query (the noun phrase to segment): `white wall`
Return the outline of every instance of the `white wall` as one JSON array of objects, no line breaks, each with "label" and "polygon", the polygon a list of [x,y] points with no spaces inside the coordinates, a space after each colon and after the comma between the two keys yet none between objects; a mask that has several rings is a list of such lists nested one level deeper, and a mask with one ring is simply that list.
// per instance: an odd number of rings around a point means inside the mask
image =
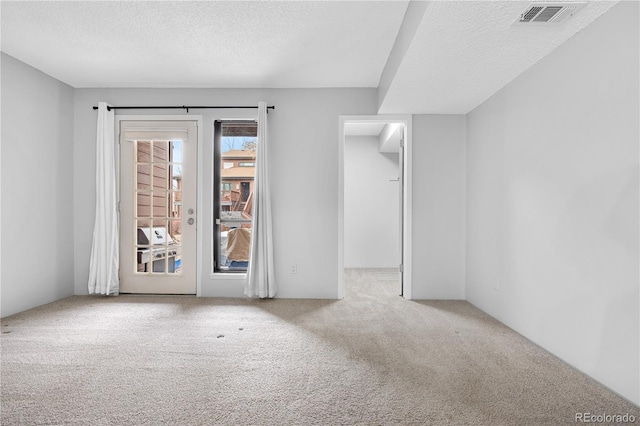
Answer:
[{"label": "white wall", "polygon": [[[272,195],[274,243],[278,297],[301,298],[337,298],[337,258],[335,250],[337,244],[338,116],[375,113],[376,89],[75,89],[75,159],[74,210],[76,214],[75,227],[75,294],[86,294],[89,256],[94,215],[94,169],[96,112],[91,109],[100,100],[116,105],[255,105],[262,99],[277,109],[269,113],[270,157],[272,177]],[[202,291],[203,296],[242,296],[242,281],[217,281],[210,278],[210,243],[206,236],[211,235],[211,171],[213,120],[217,118],[236,118],[257,113],[237,110],[192,110],[191,114],[202,115],[204,120],[204,174],[205,178],[203,222],[205,226],[199,233],[205,236],[204,253],[205,263],[201,265]],[[124,110],[116,114],[185,114],[174,110],[138,111]],[[289,274],[289,267],[292,263],[297,265],[297,274]]]},{"label": "white wall", "polygon": [[[467,189],[467,297],[469,301],[556,355],[635,403],[640,403],[639,336],[639,121],[639,63],[638,2],[621,2],[468,115]],[[500,283],[494,291],[496,277]]]},{"label": "white wall", "polygon": [[7,55],[2,53],[1,73],[2,133],[2,169],[2,211],[1,215],[2,241],[1,315],[6,316],[69,296],[73,294],[73,231],[73,88]]},{"label": "white wall", "polygon": [[379,153],[379,138],[375,136],[345,136],[344,157],[344,268],[397,268],[400,263],[399,232],[399,182],[395,181],[398,177],[399,169],[399,154]]},{"label": "white wall", "polygon": [[466,131],[465,116],[457,115],[413,115],[413,253],[412,298],[417,299],[465,299],[465,153]]}]

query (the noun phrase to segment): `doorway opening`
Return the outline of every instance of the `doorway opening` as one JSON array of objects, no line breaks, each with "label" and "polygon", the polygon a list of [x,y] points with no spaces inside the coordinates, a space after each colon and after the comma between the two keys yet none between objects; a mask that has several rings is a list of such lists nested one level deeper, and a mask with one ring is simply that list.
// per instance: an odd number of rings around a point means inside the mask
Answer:
[{"label": "doorway opening", "polygon": [[410,184],[411,116],[380,116],[356,116],[340,117],[339,153],[338,262],[338,297],[343,298],[346,293],[345,280],[352,285],[367,281],[377,286],[385,293],[392,293],[411,299],[410,250],[411,211]]}]

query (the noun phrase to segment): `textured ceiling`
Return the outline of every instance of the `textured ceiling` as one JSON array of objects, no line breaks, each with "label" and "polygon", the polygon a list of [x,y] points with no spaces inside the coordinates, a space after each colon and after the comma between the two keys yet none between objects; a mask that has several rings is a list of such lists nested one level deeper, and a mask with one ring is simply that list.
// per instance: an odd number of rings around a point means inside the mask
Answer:
[{"label": "textured ceiling", "polygon": [[0,1],[2,51],[74,87],[189,87],[276,88],[379,87],[379,113],[413,113],[466,114],[609,9],[617,1],[591,1],[572,18],[560,25],[512,26],[530,1],[436,1],[410,4],[405,1],[29,1]]},{"label": "textured ceiling", "polygon": [[466,114],[476,107],[590,23],[617,2],[611,1],[591,1],[563,24],[547,24],[511,25],[532,1],[436,1],[430,3],[407,51],[380,106],[380,113]]},{"label": "textured ceiling", "polygon": [[2,51],[74,87],[267,87],[376,87],[406,10],[407,1],[368,2],[286,1],[233,2],[215,1],[88,1],[66,2],[1,1]]}]

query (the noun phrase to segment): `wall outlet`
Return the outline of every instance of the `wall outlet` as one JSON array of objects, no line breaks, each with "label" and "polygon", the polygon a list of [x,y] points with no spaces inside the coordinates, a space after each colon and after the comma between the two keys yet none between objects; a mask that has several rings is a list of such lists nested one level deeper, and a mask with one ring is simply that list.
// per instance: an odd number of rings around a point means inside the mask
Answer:
[{"label": "wall outlet", "polygon": [[494,283],[493,290],[495,291],[499,291],[500,287],[500,282],[499,277],[496,277]]},{"label": "wall outlet", "polygon": [[297,274],[297,266],[298,265],[294,264],[290,266],[290,274]]}]

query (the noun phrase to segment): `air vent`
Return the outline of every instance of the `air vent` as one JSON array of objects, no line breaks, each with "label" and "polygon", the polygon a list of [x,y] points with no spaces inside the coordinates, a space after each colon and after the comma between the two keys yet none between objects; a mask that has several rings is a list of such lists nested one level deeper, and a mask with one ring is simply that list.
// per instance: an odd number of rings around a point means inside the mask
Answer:
[{"label": "air vent", "polygon": [[567,2],[563,3],[531,3],[513,24],[531,24],[550,23],[558,24],[564,22],[586,4],[586,2]]}]

